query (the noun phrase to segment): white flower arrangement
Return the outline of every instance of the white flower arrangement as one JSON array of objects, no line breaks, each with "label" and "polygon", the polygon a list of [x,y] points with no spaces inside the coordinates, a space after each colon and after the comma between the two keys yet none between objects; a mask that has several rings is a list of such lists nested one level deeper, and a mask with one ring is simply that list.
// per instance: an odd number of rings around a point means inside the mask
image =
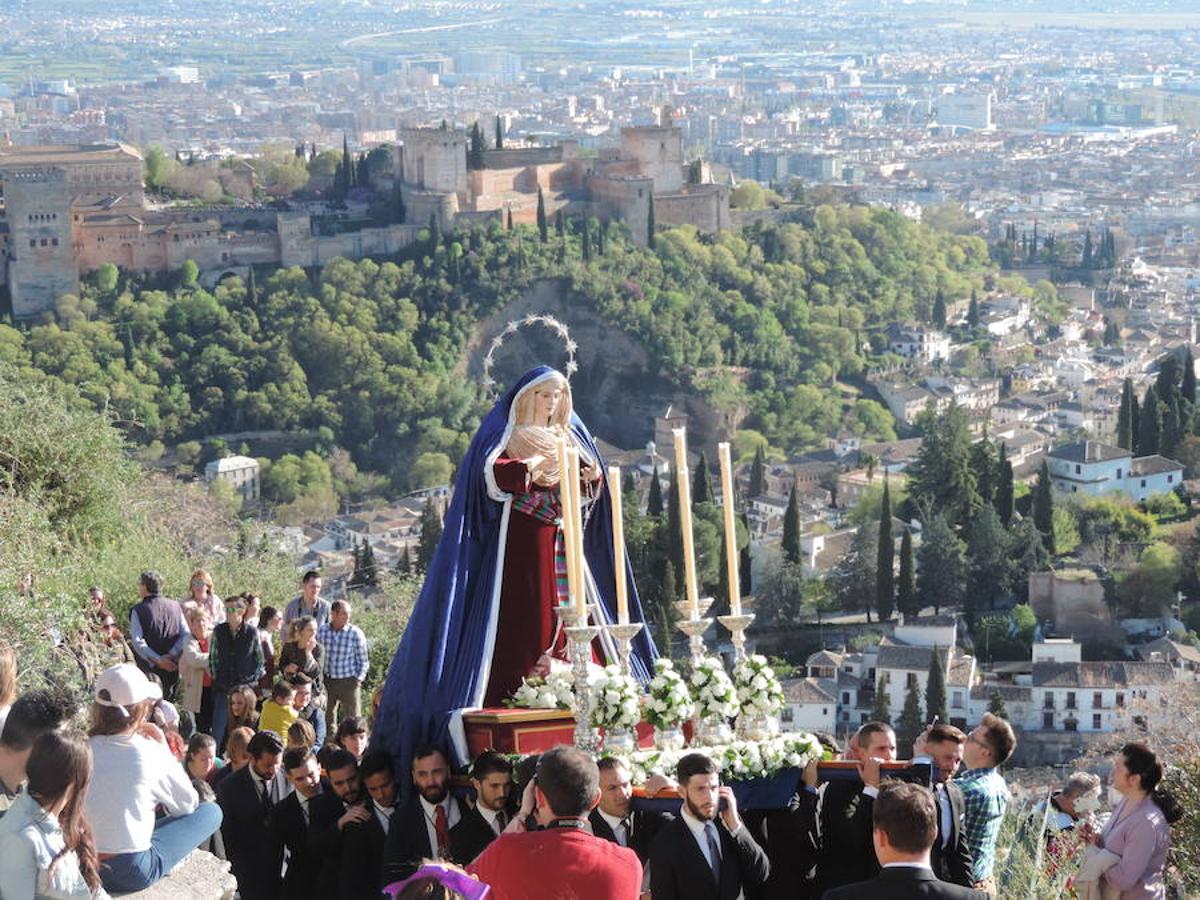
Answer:
[{"label": "white flower arrangement", "polygon": [[641,687],[634,677],[622,673],[619,666],[610,665],[592,677],[589,683],[591,691],[590,719],[592,727],[597,728],[633,730],[641,719]]},{"label": "white flower arrangement", "polygon": [[697,663],[690,677],[690,684],[693,689],[698,713],[701,719],[728,719],[737,715],[739,711],[737,696],[734,685],[725,670],[724,664],[719,657],[705,657]]},{"label": "white flower arrangement", "polygon": [[673,776],[679,759],[688,753],[701,752],[713,759],[721,771],[724,782],[772,777],[789,768],[804,768],[811,760],[822,756],[822,747],[813,735],[801,732],[793,732],[774,736],[759,742],[738,741],[716,746],[666,750],[637,750],[622,758],[631,774],[631,781],[636,785],[644,783],[652,774],[663,773]]},{"label": "white flower arrangement", "polygon": [[542,709],[558,709],[575,711],[575,697],[572,673],[568,670],[550,672],[547,676],[536,676],[524,678],[505,705],[515,708]]},{"label": "white flower arrangement", "polygon": [[746,658],[734,667],[733,678],[741,715],[751,718],[776,715],[782,707],[784,699],[783,691],[777,676],[765,657],[761,655],[753,655]]},{"label": "white flower arrangement", "polygon": [[645,698],[645,718],[657,729],[676,728],[694,715],[695,707],[688,685],[669,659],[659,657],[655,662],[655,674],[649,683],[647,696]]}]

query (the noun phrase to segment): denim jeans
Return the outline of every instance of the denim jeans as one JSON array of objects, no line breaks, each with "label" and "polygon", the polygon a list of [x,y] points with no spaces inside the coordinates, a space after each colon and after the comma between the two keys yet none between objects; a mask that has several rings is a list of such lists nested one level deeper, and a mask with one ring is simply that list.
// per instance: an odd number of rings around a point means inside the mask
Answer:
[{"label": "denim jeans", "polygon": [[228,693],[213,686],[212,691],[212,705],[211,734],[220,753],[224,748],[225,733],[227,728],[229,715],[229,708]]},{"label": "denim jeans", "polygon": [[156,824],[150,846],[147,850],[116,855],[100,862],[100,875],[104,888],[111,893],[125,893],[144,890],[169,873],[176,865],[210,837],[219,828],[222,818],[221,808],[215,803],[203,803],[190,815],[159,819]]}]

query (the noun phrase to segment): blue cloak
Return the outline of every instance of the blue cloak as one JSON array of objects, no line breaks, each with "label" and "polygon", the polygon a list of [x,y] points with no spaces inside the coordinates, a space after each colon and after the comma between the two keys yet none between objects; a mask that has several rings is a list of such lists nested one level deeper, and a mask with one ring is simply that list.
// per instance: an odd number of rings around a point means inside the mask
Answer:
[{"label": "blue cloak", "polygon": [[[372,746],[387,750],[395,757],[401,782],[407,784],[412,751],[426,741],[451,750],[460,766],[469,760],[460,712],[480,707],[486,691],[499,612],[499,584],[504,562],[502,556],[511,499],[499,500],[487,482],[491,465],[508,440],[511,406],[524,389],[555,374],[549,367],[540,366],[524,374],[484,418],[459,467],[443,531],[410,620],[390,666],[372,736]],[[591,577],[589,597],[609,622],[617,621],[610,499],[606,490],[594,501],[585,527],[584,551]],[[631,672],[644,683],[651,676],[656,651],[647,626],[632,643]],[[629,561],[623,560],[631,622],[645,621]],[[583,448],[597,461],[603,463],[592,437],[574,411],[569,426]]]}]

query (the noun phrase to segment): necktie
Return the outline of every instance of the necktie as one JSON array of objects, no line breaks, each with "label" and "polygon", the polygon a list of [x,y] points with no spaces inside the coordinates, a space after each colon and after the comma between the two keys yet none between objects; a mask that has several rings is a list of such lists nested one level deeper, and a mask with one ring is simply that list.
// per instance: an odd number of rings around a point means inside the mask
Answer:
[{"label": "necktie", "polygon": [[705,825],[705,832],[709,853],[711,867],[715,881],[719,884],[720,880],[721,859],[717,832],[714,824],[710,822]]},{"label": "necktie", "polygon": [[264,780],[262,783],[262,797],[261,795],[262,806],[264,817],[269,815],[273,805],[270,793],[270,782]]},{"label": "necktie", "polygon": [[625,817],[619,822],[617,834],[618,843],[622,846],[628,846],[631,835],[631,818]]},{"label": "necktie", "polygon": [[938,803],[938,830],[940,834],[940,846],[943,850],[948,844],[950,837],[949,831],[944,826],[947,819],[947,811],[950,810],[948,793],[945,785],[940,783],[936,786],[937,792],[936,794]]},{"label": "necktie", "polygon": [[503,809],[496,814],[495,821],[495,829],[498,835],[502,833],[508,824],[507,815]]},{"label": "necktie", "polygon": [[435,831],[437,843],[436,853],[438,859],[444,859],[448,856],[449,842],[449,831],[447,815],[444,806],[440,804],[435,807]]}]

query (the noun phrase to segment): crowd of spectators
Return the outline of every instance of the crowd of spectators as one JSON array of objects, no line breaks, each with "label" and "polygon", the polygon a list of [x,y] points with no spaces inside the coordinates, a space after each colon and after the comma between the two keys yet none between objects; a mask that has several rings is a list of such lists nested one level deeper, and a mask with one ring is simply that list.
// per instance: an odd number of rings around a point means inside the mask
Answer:
[{"label": "crowd of spectators", "polygon": [[[142,573],[125,641],[99,587],[92,590],[92,626],[113,652],[92,685],[86,734],[75,725],[85,712],[52,690],[18,691],[15,655],[0,643],[0,900],[101,897],[149,888],[198,847],[228,860],[242,900],[359,900],[380,897],[611,900],[735,900],[739,898],[983,898],[996,895],[997,846],[1010,797],[1001,770],[1015,749],[1016,737],[1006,721],[988,713],[970,733],[938,722],[920,734],[902,771],[890,766],[904,751],[888,723],[867,722],[841,748],[831,736],[820,735],[827,755],[854,763],[852,778],[823,780],[816,759],[803,770],[796,793],[781,808],[743,810],[715,761],[700,751],[683,755],[673,772],[655,774],[643,788],[655,808],[634,803],[631,773],[622,761],[563,747],[517,761],[489,749],[478,756],[457,784],[448,747],[416,747],[408,771],[396,771],[394,757],[370,745],[370,722],[360,708],[368,664],[366,641],[346,600],[325,601],[319,574],[309,571],[282,614],[247,593],[221,600],[207,571],[196,570],[182,603],[168,598],[156,572]],[[1161,898],[1171,826],[1184,812],[1162,788],[1163,764],[1146,744],[1129,743],[1114,757],[1112,787],[1121,800],[1105,823],[1095,819],[1101,781],[1078,772],[1034,811],[1054,862],[1054,841],[1073,833],[1089,847],[1075,885],[1098,896]]]}]

